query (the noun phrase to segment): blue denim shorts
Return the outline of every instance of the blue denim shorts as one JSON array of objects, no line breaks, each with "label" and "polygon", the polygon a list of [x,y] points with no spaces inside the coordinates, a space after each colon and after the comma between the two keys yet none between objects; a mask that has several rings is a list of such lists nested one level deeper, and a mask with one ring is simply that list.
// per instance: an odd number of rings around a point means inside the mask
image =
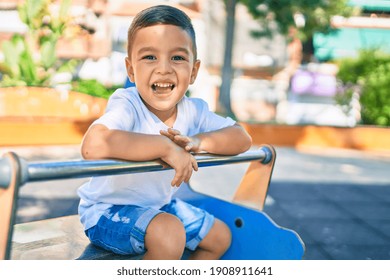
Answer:
[{"label": "blue denim shorts", "polygon": [[144,241],[147,227],[153,218],[160,213],[169,213],[179,218],[183,224],[186,232],[186,248],[190,250],[195,250],[199,243],[207,234],[214,223],[214,216],[205,211],[176,198],[159,210],[131,205],[115,205],[108,209],[106,211],[95,226],[87,230],[86,233],[92,244],[121,255],[145,253],[145,246]]}]

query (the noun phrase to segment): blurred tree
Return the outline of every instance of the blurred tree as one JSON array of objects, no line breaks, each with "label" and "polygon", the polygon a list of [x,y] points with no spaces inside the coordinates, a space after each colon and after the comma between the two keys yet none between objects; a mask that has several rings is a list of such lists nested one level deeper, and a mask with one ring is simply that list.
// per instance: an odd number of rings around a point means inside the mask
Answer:
[{"label": "blurred tree", "polygon": [[337,61],[339,68],[337,75],[338,80],[341,82],[338,94],[336,96],[336,102],[344,108],[346,113],[350,112],[354,105],[354,100],[359,100],[361,108],[361,123],[367,125],[375,125],[389,127],[390,125],[390,71],[390,55],[382,52],[377,49],[360,50],[358,57],[346,58]]},{"label": "blurred tree", "polygon": [[2,49],[4,56],[4,62],[0,63],[0,71],[3,75],[3,79],[0,83],[1,86],[50,86],[51,78],[62,69],[73,69],[76,63],[74,60],[62,61],[58,60],[56,53],[56,47],[58,40],[66,34],[65,32],[72,33],[76,33],[80,31],[76,24],[72,24],[69,12],[71,0],[66,0],[60,1],[57,14],[51,11],[50,6],[55,0],[27,0],[18,2],[18,13],[21,20],[26,26],[26,30],[25,34],[21,34],[15,33],[9,41],[3,42]]},{"label": "blurred tree", "polygon": [[224,0],[227,15],[226,26],[224,61],[222,71],[222,82],[218,101],[219,111],[224,114],[235,117],[231,109],[230,98],[230,90],[233,74],[232,59],[234,35],[235,15],[236,5],[240,3],[246,6],[250,14],[260,23],[261,29],[251,31],[253,37],[271,36],[276,32],[287,35],[290,27],[296,27],[298,30],[298,36],[303,41],[310,37],[314,32],[325,32],[329,30],[331,26],[331,19],[333,15],[348,16],[351,14],[353,8],[347,5],[348,0],[322,0],[318,1],[306,0]]},{"label": "blurred tree", "polygon": [[226,22],[225,47],[224,58],[222,70],[222,84],[221,84],[217,107],[220,112],[226,115],[234,117],[234,114],[231,108],[230,90],[233,73],[233,69],[232,64],[234,33],[235,21],[235,13],[236,7],[238,0],[224,0],[227,17]]}]

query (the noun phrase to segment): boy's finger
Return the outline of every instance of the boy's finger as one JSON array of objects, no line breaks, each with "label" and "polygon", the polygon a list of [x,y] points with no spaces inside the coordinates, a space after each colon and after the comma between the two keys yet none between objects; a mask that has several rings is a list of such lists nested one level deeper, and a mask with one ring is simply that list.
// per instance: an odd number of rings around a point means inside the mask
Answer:
[{"label": "boy's finger", "polygon": [[193,170],[198,171],[198,165],[196,160],[193,156],[192,161],[192,166]]},{"label": "boy's finger", "polygon": [[192,175],[192,165],[190,169],[189,169],[187,174],[184,180],[184,182],[188,183]]},{"label": "boy's finger", "polygon": [[179,142],[187,143],[191,142],[191,139],[187,136],[179,135],[175,135],[174,138],[176,141],[181,141]]},{"label": "boy's finger", "polygon": [[185,147],[186,152],[187,151],[191,151],[191,150],[193,147],[193,143],[192,142],[188,143]]},{"label": "boy's finger", "polygon": [[174,186],[179,187],[180,185],[183,181],[183,176],[185,179],[185,176],[182,171],[180,174],[176,172],[175,176],[171,183],[171,186],[176,187]]},{"label": "boy's finger", "polygon": [[168,128],[168,132],[171,134],[176,135],[180,135],[181,134],[180,131],[172,128]]},{"label": "boy's finger", "polygon": [[174,136],[166,131],[162,130],[160,130],[160,133],[161,135],[166,137],[173,141],[174,141]]},{"label": "boy's finger", "polygon": [[171,136],[168,132],[164,130],[160,130],[160,134],[165,136],[169,136],[167,137]]},{"label": "boy's finger", "polygon": [[175,178],[172,180],[171,185],[173,187],[177,186],[178,179],[177,179],[175,175]]}]

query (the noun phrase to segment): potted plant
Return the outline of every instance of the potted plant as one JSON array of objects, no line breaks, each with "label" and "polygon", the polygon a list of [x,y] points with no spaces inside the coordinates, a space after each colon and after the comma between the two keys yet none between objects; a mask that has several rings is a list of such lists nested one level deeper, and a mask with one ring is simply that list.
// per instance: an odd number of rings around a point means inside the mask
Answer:
[{"label": "potted plant", "polygon": [[0,84],[3,86],[53,86],[53,77],[60,72],[67,71],[71,71],[75,66],[76,60],[59,61],[56,56],[56,49],[59,38],[69,34],[70,30],[74,29],[75,25],[72,26],[72,22],[69,14],[70,0],[61,1],[57,14],[51,12],[50,7],[53,1],[49,0],[27,0],[18,6],[18,13],[21,20],[27,27],[25,34],[14,34],[10,40],[3,43],[2,48],[4,56],[4,62],[0,64],[0,68],[3,73],[3,78]]},{"label": "potted plant", "polygon": [[[18,7],[18,13],[21,20],[26,26],[26,34],[14,34],[10,40],[3,42],[2,47],[4,61],[0,63],[0,70],[2,77],[0,84],[0,126],[3,135],[8,135],[3,138],[4,144],[0,140],[0,145],[27,144],[37,144],[41,143],[50,144],[47,140],[48,134],[37,138],[36,142],[32,141],[33,137],[24,137],[24,132],[29,130],[26,126],[56,122],[72,128],[68,133],[78,134],[71,137],[71,142],[76,142],[80,140],[88,124],[99,116],[103,111],[106,104],[106,100],[70,90],[72,75],[78,61],[73,59],[61,60],[56,56],[57,41],[64,36],[74,36],[82,29],[75,23],[70,15],[71,0],[64,0],[54,5],[54,0],[25,0]],[[60,133],[54,143],[66,143],[66,137]],[[43,133],[45,129],[41,132],[33,129],[30,133]],[[67,131],[64,126],[59,132]],[[60,79],[61,75],[66,79]],[[22,122],[25,126],[21,126]]]}]

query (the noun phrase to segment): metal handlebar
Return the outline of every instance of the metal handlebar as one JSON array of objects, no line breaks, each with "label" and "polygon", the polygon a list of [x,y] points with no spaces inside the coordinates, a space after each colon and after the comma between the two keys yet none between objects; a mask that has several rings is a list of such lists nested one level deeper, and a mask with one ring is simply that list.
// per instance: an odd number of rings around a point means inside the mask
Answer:
[{"label": "metal handlebar", "polygon": [[[158,161],[135,162],[116,160],[75,160],[51,162],[29,162],[17,156],[20,163],[20,185],[30,182],[48,180],[76,178],[81,178],[95,176],[113,175],[134,173],[158,171],[170,169],[165,167]],[[215,166],[219,165],[259,160],[264,164],[269,163],[272,159],[273,155],[271,149],[265,145],[256,150],[251,150],[244,153],[232,156],[223,156],[204,153],[194,154],[199,167]],[[3,156],[0,160],[0,188],[7,189],[11,181],[12,175],[12,165],[9,158]]]}]

